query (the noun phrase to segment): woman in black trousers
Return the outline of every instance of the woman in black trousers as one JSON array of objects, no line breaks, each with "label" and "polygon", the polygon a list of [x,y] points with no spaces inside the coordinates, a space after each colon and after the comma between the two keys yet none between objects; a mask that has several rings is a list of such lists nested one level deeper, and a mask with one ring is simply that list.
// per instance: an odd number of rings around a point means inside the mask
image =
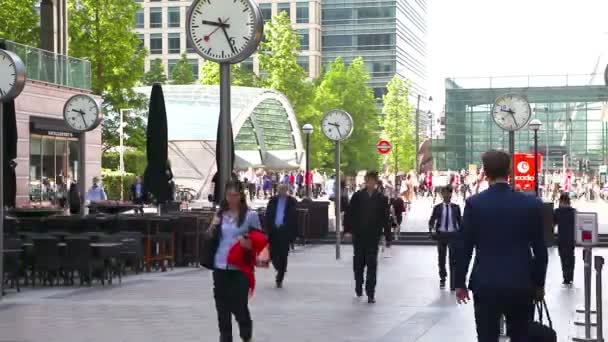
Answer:
[{"label": "woman in black trousers", "polygon": [[232,342],[232,314],[238,323],[242,341],[251,341],[253,329],[252,321],[248,306],[248,302],[251,284],[247,274],[236,265],[229,263],[229,257],[234,251],[235,247],[238,243],[243,248],[249,250],[253,247],[248,235],[250,229],[260,229],[260,224],[257,212],[248,210],[245,194],[238,182],[228,184],[226,192],[226,199],[222,201],[220,209],[214,218],[210,229],[218,238],[217,249],[215,253],[213,274],[214,292],[220,335],[220,342]]}]

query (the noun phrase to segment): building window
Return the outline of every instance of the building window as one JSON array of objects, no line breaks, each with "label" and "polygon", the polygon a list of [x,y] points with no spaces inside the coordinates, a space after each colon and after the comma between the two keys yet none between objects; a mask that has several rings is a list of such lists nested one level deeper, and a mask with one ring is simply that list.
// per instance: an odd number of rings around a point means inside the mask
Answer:
[{"label": "building window", "polygon": [[162,38],[162,34],[150,34],[150,45],[149,43],[150,49],[150,53],[153,54],[162,54],[163,45]]},{"label": "building window", "polygon": [[374,97],[380,99],[387,93],[387,89],[384,87],[380,87],[382,88],[375,88],[373,89],[374,93]]},{"label": "building window", "polygon": [[144,18],[144,10],[140,8],[136,12],[136,28],[143,28],[145,27]]},{"label": "building window", "polygon": [[299,56],[297,61],[300,66],[305,70],[308,75],[309,72],[309,57],[307,56]]},{"label": "building window", "polygon": [[139,48],[142,49],[145,47],[145,35],[143,34],[139,34],[138,36],[140,41]]},{"label": "building window", "polygon": [[307,29],[301,29],[297,31],[300,36],[300,40],[301,50],[309,50],[309,30]]},{"label": "building window", "polygon": [[180,8],[178,7],[169,7],[168,10],[168,26],[171,28],[176,28],[181,26],[180,12]]},{"label": "building window", "polygon": [[161,28],[162,26],[162,8],[158,7],[153,7],[151,8],[150,9],[150,28]]},{"label": "building window", "polygon": [[241,63],[243,70],[246,70],[250,72],[253,72],[254,66],[254,62],[252,57],[249,57]]},{"label": "building window", "polygon": [[195,80],[198,80],[199,76],[199,63],[198,59],[189,59],[188,61],[192,68],[193,75]]},{"label": "building window", "polygon": [[371,72],[374,77],[382,77],[391,76],[394,74],[395,70],[395,64],[392,62],[375,62],[371,63]]},{"label": "building window", "polygon": [[343,49],[345,47],[351,47],[353,44],[353,35],[333,35],[331,36],[324,36],[322,44],[323,50],[332,51]]},{"label": "building window", "polygon": [[290,18],[290,3],[279,3],[278,6],[278,12],[279,16],[282,12],[285,12],[288,18]]},{"label": "building window", "polygon": [[395,17],[395,8],[397,7],[391,6],[387,6],[385,7],[370,7],[360,8],[357,10],[359,20],[360,19],[386,18],[391,18]]},{"label": "building window", "polygon": [[187,38],[186,43],[187,53],[195,53],[195,50],[192,43]]},{"label": "building window", "polygon": [[180,43],[180,33],[169,33],[168,36],[168,53],[173,54],[179,54],[181,50]]},{"label": "building window", "polygon": [[270,21],[272,17],[272,11],[271,4],[267,3],[264,3],[259,5],[260,9],[262,13],[262,16],[265,21]]},{"label": "building window", "polygon": [[309,3],[307,2],[299,2],[297,3],[296,14],[296,22],[299,23],[309,23]]},{"label": "building window", "polygon": [[179,61],[179,59],[169,59],[167,65],[168,69],[168,73],[169,79],[172,79],[173,70]]},{"label": "building window", "polygon": [[363,34],[357,36],[357,50],[365,50],[388,49],[395,47],[395,34]]},{"label": "building window", "polygon": [[337,25],[350,23],[352,21],[353,13],[353,9],[349,8],[348,9],[344,8],[345,9],[327,9],[323,10],[322,15],[322,19],[324,24]]}]

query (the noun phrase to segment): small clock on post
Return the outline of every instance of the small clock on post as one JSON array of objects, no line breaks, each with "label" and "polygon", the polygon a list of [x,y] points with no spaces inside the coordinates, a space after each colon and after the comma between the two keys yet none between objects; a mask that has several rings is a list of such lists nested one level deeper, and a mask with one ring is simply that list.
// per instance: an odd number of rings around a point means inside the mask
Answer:
[{"label": "small clock on post", "polygon": [[64,107],[63,116],[64,114],[64,119],[68,126],[79,132],[85,132],[93,130],[98,127],[101,122],[101,110],[96,100],[91,96],[84,94],[77,94],[68,99]]}]

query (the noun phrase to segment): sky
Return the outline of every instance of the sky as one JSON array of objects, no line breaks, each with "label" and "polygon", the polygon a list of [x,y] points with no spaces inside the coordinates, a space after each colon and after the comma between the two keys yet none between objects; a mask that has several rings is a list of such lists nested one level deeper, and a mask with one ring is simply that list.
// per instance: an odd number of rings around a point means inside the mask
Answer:
[{"label": "sky", "polygon": [[603,57],[599,72],[603,73],[608,57],[608,0],[430,0],[428,21],[429,79],[429,95],[434,97],[433,110],[441,112],[445,95],[444,78],[449,77],[469,77],[539,75],[591,74],[601,54]]}]

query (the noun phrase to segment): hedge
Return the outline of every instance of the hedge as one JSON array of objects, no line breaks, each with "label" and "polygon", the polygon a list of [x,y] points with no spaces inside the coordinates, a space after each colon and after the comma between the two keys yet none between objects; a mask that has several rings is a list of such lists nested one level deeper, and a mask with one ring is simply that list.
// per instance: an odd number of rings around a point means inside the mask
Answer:
[{"label": "hedge", "polygon": [[[106,169],[102,169],[102,179],[103,185],[109,200],[120,200],[120,191],[121,177],[120,172]],[[124,200],[129,200],[130,194],[130,187],[135,181],[136,176],[132,173],[125,172],[123,186],[124,196]]]},{"label": "hedge", "polygon": [[[147,164],[147,160],[145,152],[141,151],[131,150],[127,150],[124,155],[125,172],[131,173],[135,175],[143,175]],[[119,162],[120,157],[118,152],[105,152],[102,157],[102,168],[110,170],[119,170],[120,160]]]}]

